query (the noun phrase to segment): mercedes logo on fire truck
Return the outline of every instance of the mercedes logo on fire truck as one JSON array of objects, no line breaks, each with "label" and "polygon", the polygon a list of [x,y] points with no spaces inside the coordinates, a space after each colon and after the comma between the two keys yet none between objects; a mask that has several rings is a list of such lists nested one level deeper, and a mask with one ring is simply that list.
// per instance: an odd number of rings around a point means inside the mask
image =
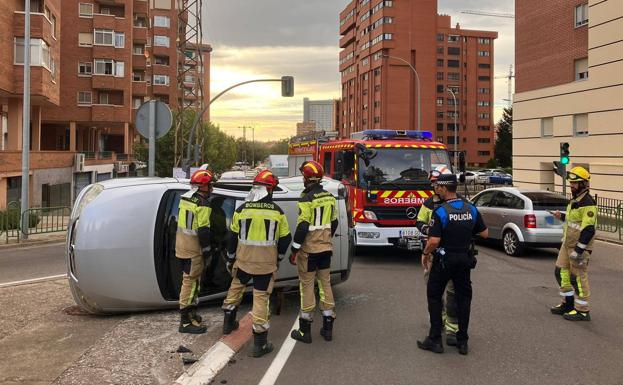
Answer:
[{"label": "mercedes logo on fire truck", "polygon": [[417,215],[417,211],[416,207],[409,207],[408,209],[407,207],[406,214],[407,218],[412,220],[416,219]]}]

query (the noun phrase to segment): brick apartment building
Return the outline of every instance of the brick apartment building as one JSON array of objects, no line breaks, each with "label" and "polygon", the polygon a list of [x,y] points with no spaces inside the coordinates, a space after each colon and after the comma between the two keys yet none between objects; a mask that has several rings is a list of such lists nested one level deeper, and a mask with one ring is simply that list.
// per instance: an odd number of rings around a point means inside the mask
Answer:
[{"label": "brick apartment building", "polygon": [[[31,206],[68,205],[80,190],[89,183],[125,174],[132,159],[132,146],[139,138],[133,126],[136,109],[145,101],[155,99],[168,103],[174,111],[180,104],[200,108],[209,100],[209,60],[210,46],[190,47],[190,51],[178,57],[177,42],[180,33],[185,33],[184,21],[180,27],[177,0],[66,0],[61,4],[61,0],[31,0],[31,166]],[[22,132],[24,1],[8,0],[0,3],[0,26],[10,27],[11,38],[0,40],[0,49],[7,54],[0,56],[0,101],[4,123],[0,155],[0,208],[20,198]],[[182,86],[178,87],[178,69],[183,65],[188,70]],[[199,94],[196,86],[203,83],[204,95]],[[198,51],[202,55],[203,66],[195,55]]]},{"label": "brick apartment building", "polygon": [[570,168],[576,165],[585,166],[591,173],[591,191],[603,197],[623,199],[623,155],[621,149],[623,142],[623,55],[623,5],[619,0],[553,0],[546,2],[534,0],[524,0],[516,3],[515,11],[516,19],[516,92],[514,100],[513,147],[513,172],[515,184],[522,187],[562,191],[561,178],[554,175],[552,161],[559,159],[560,142],[570,143]]},{"label": "brick apartment building", "polygon": [[497,37],[497,32],[469,30],[451,26],[451,16],[437,14],[437,0],[352,0],[340,14],[340,54],[339,69],[341,73],[342,93],[339,135],[345,137],[355,132],[367,129],[417,129],[416,77],[408,64],[390,56],[400,58],[412,65],[418,73],[420,80],[422,130],[432,131],[438,140],[453,149],[455,105],[450,88],[456,95],[456,122],[458,130],[458,149],[466,151],[468,164],[483,166],[493,157],[494,137],[493,108],[493,85],[494,41]]}]

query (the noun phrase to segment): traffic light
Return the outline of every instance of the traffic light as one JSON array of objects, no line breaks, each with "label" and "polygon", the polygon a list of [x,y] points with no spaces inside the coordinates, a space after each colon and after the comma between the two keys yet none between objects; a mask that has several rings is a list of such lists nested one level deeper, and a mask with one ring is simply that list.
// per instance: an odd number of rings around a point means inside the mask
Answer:
[{"label": "traffic light", "polygon": [[560,161],[555,161],[553,162],[554,166],[554,172],[562,178],[566,178],[566,165],[564,164]]},{"label": "traffic light", "polygon": [[281,80],[282,92],[282,97],[293,97],[294,95],[294,78],[291,76],[282,76]]},{"label": "traffic light", "polygon": [[570,146],[568,142],[561,142],[560,145],[560,162],[561,164],[566,166],[570,161],[570,156],[569,158],[570,153],[569,148]]}]

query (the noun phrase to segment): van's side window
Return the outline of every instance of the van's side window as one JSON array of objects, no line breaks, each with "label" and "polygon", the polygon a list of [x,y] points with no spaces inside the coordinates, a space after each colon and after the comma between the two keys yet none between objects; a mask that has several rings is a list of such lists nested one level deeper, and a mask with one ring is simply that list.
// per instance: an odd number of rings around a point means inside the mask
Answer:
[{"label": "van's side window", "polygon": [[331,170],[332,152],[325,152],[324,155],[324,162],[323,166],[324,168],[325,174],[330,176],[333,177]]}]

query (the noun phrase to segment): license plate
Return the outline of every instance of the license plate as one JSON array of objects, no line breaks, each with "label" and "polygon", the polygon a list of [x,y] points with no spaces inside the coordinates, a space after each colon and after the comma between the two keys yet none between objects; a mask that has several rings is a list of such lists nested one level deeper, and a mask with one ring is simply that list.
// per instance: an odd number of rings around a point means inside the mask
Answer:
[{"label": "license plate", "polygon": [[404,229],[399,232],[400,237],[414,237],[419,236],[422,234],[415,228],[411,229]]}]

